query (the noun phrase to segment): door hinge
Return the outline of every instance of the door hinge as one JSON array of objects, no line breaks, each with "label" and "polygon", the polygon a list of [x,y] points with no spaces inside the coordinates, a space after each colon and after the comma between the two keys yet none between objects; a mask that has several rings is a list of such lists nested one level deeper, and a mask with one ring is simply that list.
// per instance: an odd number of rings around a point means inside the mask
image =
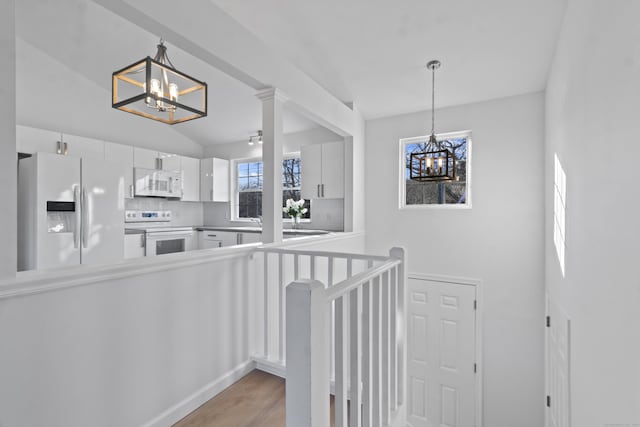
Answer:
[{"label": "door hinge", "polygon": [[477,300],[474,300],[473,307],[474,310],[477,310]]},{"label": "door hinge", "polygon": [[550,395],[547,395],[546,398],[546,405],[547,407],[551,407],[551,400]]},{"label": "door hinge", "polygon": [[474,373],[477,373],[477,365],[478,364],[474,363]]},{"label": "door hinge", "polygon": [[550,327],[551,325],[551,321],[550,316],[546,316],[546,327]]}]

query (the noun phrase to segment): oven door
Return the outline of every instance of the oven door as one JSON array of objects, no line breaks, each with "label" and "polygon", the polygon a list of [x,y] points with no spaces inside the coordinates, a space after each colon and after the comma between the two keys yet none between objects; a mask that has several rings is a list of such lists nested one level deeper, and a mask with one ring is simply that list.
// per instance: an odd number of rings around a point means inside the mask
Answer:
[{"label": "oven door", "polygon": [[185,232],[181,231],[179,232],[147,232],[146,245],[146,256],[152,256],[173,253],[184,252],[192,249],[193,235],[193,231]]}]

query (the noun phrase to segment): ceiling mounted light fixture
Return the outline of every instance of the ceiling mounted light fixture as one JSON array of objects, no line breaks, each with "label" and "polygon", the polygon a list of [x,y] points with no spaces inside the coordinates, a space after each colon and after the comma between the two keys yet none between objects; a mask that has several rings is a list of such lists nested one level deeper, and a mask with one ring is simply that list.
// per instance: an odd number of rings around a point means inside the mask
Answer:
[{"label": "ceiling mounted light fixture", "polygon": [[207,84],[177,70],[167,56],[167,49],[162,38],[160,40],[155,58],[147,57],[112,74],[112,107],[124,111],[171,125],[207,116]]},{"label": "ceiling mounted light fixture", "polygon": [[435,134],[435,70],[441,66],[441,62],[437,60],[433,60],[428,62],[426,67],[432,72],[432,106],[431,110],[432,116],[432,120],[431,133],[427,142],[424,146],[424,149],[419,152],[411,153],[409,161],[410,179],[418,181],[448,181],[455,180],[456,159],[447,141],[438,141]]},{"label": "ceiling mounted light fixture", "polygon": [[258,144],[262,144],[263,143],[262,138],[262,130],[258,130],[256,135],[253,135],[249,137],[249,142],[247,143],[251,146],[253,146],[256,141]]}]

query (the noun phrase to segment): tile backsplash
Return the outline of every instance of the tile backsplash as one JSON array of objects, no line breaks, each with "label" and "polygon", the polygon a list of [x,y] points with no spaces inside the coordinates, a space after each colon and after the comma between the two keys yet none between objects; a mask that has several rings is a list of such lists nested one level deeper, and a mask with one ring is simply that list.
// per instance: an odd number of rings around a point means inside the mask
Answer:
[{"label": "tile backsplash", "polygon": [[168,210],[172,211],[172,216],[171,225],[180,226],[196,226],[203,225],[203,202],[186,202],[169,200],[161,198],[145,197],[136,197],[135,199],[125,199],[125,208],[128,210]]}]

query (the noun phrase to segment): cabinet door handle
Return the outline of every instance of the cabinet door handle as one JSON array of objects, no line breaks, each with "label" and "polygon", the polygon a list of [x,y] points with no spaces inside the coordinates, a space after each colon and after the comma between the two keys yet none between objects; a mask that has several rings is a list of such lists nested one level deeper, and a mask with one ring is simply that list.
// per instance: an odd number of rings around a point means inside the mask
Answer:
[{"label": "cabinet door handle", "polygon": [[317,197],[320,197],[320,184],[317,184]]},{"label": "cabinet door handle", "polygon": [[208,234],[208,237],[217,237],[217,235],[213,234]]},{"label": "cabinet door handle", "polygon": [[129,187],[130,198],[134,198],[134,187],[132,183]]},{"label": "cabinet door handle", "polygon": [[322,189],[321,193],[321,197],[325,198],[324,197],[324,184],[321,184],[321,189]]}]

